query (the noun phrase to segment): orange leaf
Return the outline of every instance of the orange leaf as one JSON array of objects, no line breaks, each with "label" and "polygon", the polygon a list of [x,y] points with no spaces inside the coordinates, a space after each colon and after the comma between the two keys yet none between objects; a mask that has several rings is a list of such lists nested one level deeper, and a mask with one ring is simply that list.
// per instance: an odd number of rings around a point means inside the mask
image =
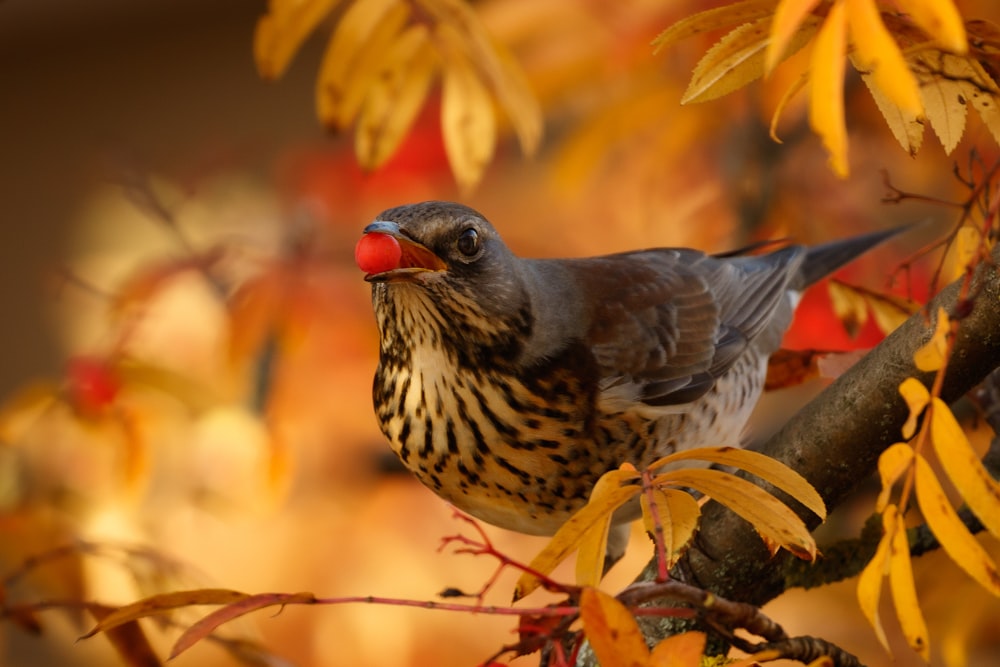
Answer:
[{"label": "orange leaf", "polygon": [[991,534],[1000,538],[1000,486],[985,468],[947,405],[940,399],[935,397],[932,404],[931,423],[931,431],[934,448],[944,470],[967,504]]},{"label": "orange leaf", "polygon": [[289,594],[281,593],[269,593],[253,595],[248,595],[217,610],[204,617],[186,630],[173,645],[169,658],[173,659],[196,643],[210,634],[221,625],[253,611],[277,605],[282,607],[288,604],[316,604],[316,598],[310,592]]},{"label": "orange leaf", "polygon": [[601,667],[642,667],[648,664],[650,655],[643,636],[631,612],[615,598],[599,590],[588,587],[582,590],[580,598],[580,615],[585,633]]},{"label": "orange leaf", "polygon": [[962,522],[949,501],[929,464],[922,456],[916,455],[916,495],[920,509],[927,523],[945,551],[953,561],[982,586],[993,595],[1000,596],[1000,574],[995,563]]},{"label": "orange leaf", "polygon": [[[592,531],[600,531],[614,512],[626,502],[643,491],[637,483],[639,476],[635,470],[622,469],[605,473],[598,481],[587,503],[567,520],[530,563],[530,569],[546,575],[576,550]],[[514,600],[521,599],[539,586],[541,582],[534,576],[526,572],[521,575],[515,586]]]},{"label": "orange leaf", "polygon": [[909,645],[923,657],[925,661],[929,661],[929,644],[927,628],[917,599],[910,557],[910,550],[905,523],[900,517],[895,523],[890,542],[889,571],[890,588],[897,617]]},{"label": "orange leaf", "polygon": [[671,462],[695,459],[739,468],[759,477],[789,494],[818,516],[825,519],[826,515],[825,503],[813,486],[801,475],[784,464],[768,456],[754,451],[731,447],[717,447],[713,448],[698,448],[677,452],[651,465],[650,468],[658,467],[664,462]]},{"label": "orange leaf", "polygon": [[936,318],[935,330],[929,341],[918,349],[914,354],[914,362],[918,369],[926,372],[938,370],[943,366],[947,352],[948,346],[947,338],[950,331],[950,321],[944,309],[939,306]]},{"label": "orange leaf", "polygon": [[846,4],[837,1],[832,6],[815,40],[810,61],[811,76],[810,87],[809,113],[811,127],[821,138],[830,156],[830,165],[835,174],[843,178],[848,175],[847,141],[843,94],[847,32]]},{"label": "orange leaf", "polygon": [[154,595],[118,608],[102,617],[95,627],[80,637],[82,639],[91,637],[99,632],[105,632],[117,626],[143,618],[169,612],[178,608],[199,605],[212,605],[229,604],[250,596],[241,592],[225,589],[196,589],[192,590]]},{"label": "orange leaf", "polygon": [[857,594],[859,605],[874,631],[879,641],[886,651],[891,651],[880,619],[879,608],[882,586],[882,581],[888,570],[891,544],[898,516],[898,511],[896,505],[888,505],[882,515],[883,529],[883,536],[878,545],[876,552],[864,569],[858,579]]},{"label": "orange leaf", "polygon": [[885,512],[892,489],[896,483],[913,465],[914,452],[911,446],[904,443],[896,443],[888,448],[879,456],[878,465],[882,488],[876,503],[876,512]]},{"label": "orange leaf", "polygon": [[652,650],[649,663],[650,667],[699,667],[705,649],[706,639],[705,633],[697,631],[690,631],[680,634],[671,636],[659,642]]},{"label": "orange leaf", "polygon": [[909,415],[902,428],[902,436],[907,440],[914,436],[916,429],[917,421],[930,401],[930,394],[926,387],[915,378],[910,377],[905,379],[899,386],[899,392],[909,408]]},{"label": "orange leaf", "polygon": [[920,27],[944,48],[955,53],[964,54],[968,48],[968,44],[962,17],[951,0],[908,0],[904,9]]},{"label": "orange leaf", "polygon": [[904,58],[898,46],[886,29],[874,0],[846,0],[851,37],[855,47],[854,57],[863,71],[870,75],[872,83],[884,92],[889,100],[904,112],[919,115],[923,110],[919,89],[916,78]]},{"label": "orange leaf", "polygon": [[774,68],[785,56],[785,52],[794,35],[809,14],[819,4],[819,0],[782,0],[775,9],[770,41],[767,48],[765,59],[765,72],[770,73]]}]

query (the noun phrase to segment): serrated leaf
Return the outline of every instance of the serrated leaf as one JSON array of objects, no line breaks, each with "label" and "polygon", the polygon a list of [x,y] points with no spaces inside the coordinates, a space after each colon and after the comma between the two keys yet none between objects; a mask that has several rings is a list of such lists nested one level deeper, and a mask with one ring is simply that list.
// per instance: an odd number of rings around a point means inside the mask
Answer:
[{"label": "serrated leaf", "polygon": [[226,605],[204,617],[184,631],[173,645],[169,658],[173,659],[202,639],[209,635],[221,625],[248,613],[269,607],[276,606],[282,607],[289,604],[316,604],[316,599],[313,594],[305,592],[291,594],[285,593],[271,593],[248,595],[239,600]]},{"label": "serrated leaf", "polygon": [[926,115],[946,154],[950,154],[963,136],[966,124],[967,102],[965,91],[967,84],[940,76],[935,76],[924,82],[920,89]]},{"label": "serrated leaf", "polygon": [[253,44],[253,53],[259,75],[265,79],[277,79],[283,75],[294,55],[308,36],[313,32],[320,21],[331,13],[340,0],[271,0],[267,13],[259,19],[255,28]]},{"label": "serrated leaf", "polygon": [[226,589],[195,589],[154,595],[118,608],[112,611],[99,620],[95,627],[80,637],[80,639],[88,638],[100,632],[105,632],[117,626],[143,618],[169,612],[179,608],[197,605],[220,605],[229,604],[249,597],[246,593]]},{"label": "serrated leaf", "polygon": [[898,517],[898,511],[896,505],[888,505],[882,515],[883,529],[883,535],[872,558],[859,576],[858,583],[856,590],[859,606],[873,629],[880,643],[886,651],[891,651],[881,622],[879,610],[883,579],[888,570],[892,537]]},{"label": "serrated leaf", "polygon": [[795,556],[808,560],[814,559],[816,555],[816,543],[800,518],[779,500],[751,482],[722,471],[706,469],[677,469],[654,477],[653,484],[689,487],[698,491],[721,503],[751,524],[767,544],[773,544],[787,549]]},{"label": "serrated leaf", "polygon": [[983,465],[948,406],[936,396],[932,401],[931,424],[931,435],[934,448],[942,467],[969,507],[976,515],[991,534],[1000,538],[1000,486]]},{"label": "serrated leaf", "polygon": [[961,15],[956,8],[951,0],[908,0],[904,10],[914,21],[918,25],[946,50],[961,54],[967,52],[968,44],[965,29]]},{"label": "serrated leaf", "polygon": [[658,643],[651,652],[649,660],[649,667],[697,667],[701,665],[707,639],[705,633],[698,631],[689,631],[679,634],[670,636]]},{"label": "serrated leaf", "polygon": [[733,447],[713,447],[709,448],[698,448],[677,452],[652,464],[649,468],[656,468],[663,464],[686,460],[699,460],[739,468],[755,475],[790,495],[823,520],[826,516],[825,502],[813,486],[801,475],[784,464],[759,452]]},{"label": "serrated leaf", "polygon": [[771,37],[765,55],[765,71],[770,72],[783,59],[788,45],[801,25],[818,4],[820,0],[782,0],[775,9],[771,32]]},{"label": "serrated leaf", "polygon": [[847,141],[843,94],[845,67],[844,59],[847,40],[846,4],[840,2],[833,4],[815,40],[810,60],[809,115],[811,128],[819,135],[829,155],[830,167],[837,176],[846,177],[849,171],[847,155]]},{"label": "serrated leaf", "polygon": [[667,569],[671,568],[684,552],[697,527],[701,512],[697,501],[688,493],[679,489],[663,488],[654,488],[642,494],[641,502],[644,525],[647,533],[662,540]]},{"label": "serrated leaf", "polygon": [[876,503],[876,512],[884,512],[888,505],[889,498],[893,487],[903,475],[909,471],[913,464],[914,454],[913,448],[904,443],[895,443],[884,451],[880,456],[878,462],[878,467],[881,483],[881,490]]},{"label": "serrated leaf", "polygon": [[410,6],[397,0],[357,0],[342,17],[324,55],[317,82],[316,101],[318,118],[329,127],[342,130],[350,124],[358,112],[375,75],[405,24],[410,12]]},{"label": "serrated leaf", "polygon": [[929,661],[929,643],[927,627],[917,599],[905,523],[900,516],[894,524],[890,542],[889,571],[889,581],[896,614],[907,642],[925,661]]},{"label": "serrated leaf", "polygon": [[[920,114],[905,111],[891,101],[882,89],[873,82],[871,75],[862,73],[861,77],[895,139],[910,156],[915,156],[921,147],[924,135],[924,125]],[[923,102],[926,109],[927,101],[925,96]],[[855,69],[861,69],[855,62]]]},{"label": "serrated leaf", "polygon": [[[702,102],[718,98],[742,87],[764,76],[764,49],[768,42],[771,21],[769,17],[739,26],[726,35],[706,53],[695,68],[681,103]],[[809,17],[790,42],[787,48],[790,54],[796,52],[812,38],[819,25],[819,18]]]},{"label": "serrated leaf", "polygon": [[376,76],[362,107],[355,136],[355,151],[359,162],[365,169],[375,169],[391,156],[411,126],[427,96],[438,64],[438,59],[429,38],[428,28],[422,25],[414,25],[405,30],[387,54],[382,69]]},{"label": "serrated leaf", "polygon": [[948,337],[951,327],[950,321],[944,309],[939,307],[936,316],[935,329],[930,339],[914,353],[914,361],[917,368],[922,371],[927,372],[936,371],[943,366],[948,351]]},{"label": "serrated leaf", "polygon": [[580,598],[580,616],[585,634],[601,667],[641,667],[648,664],[649,652],[642,634],[632,614],[621,602],[609,595],[591,587],[587,587],[582,590]]},{"label": "serrated leaf", "polygon": [[442,99],[442,128],[446,153],[457,183],[463,190],[468,191],[479,182],[493,155],[496,141],[496,119],[490,94],[469,63],[461,58],[450,58],[445,60]]},{"label": "serrated leaf", "polygon": [[774,10],[774,0],[745,0],[704,11],[681,19],[660,33],[653,41],[654,53],[657,53],[665,47],[680,40],[717,29],[738,25],[771,16]]},{"label": "serrated leaf", "polygon": [[[530,570],[543,574],[548,574],[572,553],[577,550],[589,532],[600,529],[601,525],[609,519],[615,510],[643,491],[637,482],[641,476],[634,470],[624,469],[611,471],[601,476],[596,484],[586,505],[572,515],[551,538],[542,550],[534,557],[529,565]],[[534,576],[526,572],[521,575],[515,586],[514,600],[522,598],[537,588],[541,582]]]},{"label": "serrated leaf", "polygon": [[915,457],[915,488],[918,505],[928,525],[945,551],[953,561],[983,587],[993,595],[1000,596],[1000,574],[995,563],[962,522],[945,494],[930,465],[921,455]]},{"label": "serrated leaf", "polygon": [[916,378],[908,377],[900,384],[898,391],[908,406],[909,415],[902,428],[902,435],[907,440],[913,437],[916,430],[917,421],[930,401],[930,394],[927,388]]},{"label": "serrated leaf", "polygon": [[899,47],[886,29],[874,0],[846,0],[851,39],[855,49],[853,56],[864,72],[870,74],[873,84],[884,92],[888,99],[903,111],[912,114],[920,114],[922,110],[920,91],[915,77],[906,62]]}]

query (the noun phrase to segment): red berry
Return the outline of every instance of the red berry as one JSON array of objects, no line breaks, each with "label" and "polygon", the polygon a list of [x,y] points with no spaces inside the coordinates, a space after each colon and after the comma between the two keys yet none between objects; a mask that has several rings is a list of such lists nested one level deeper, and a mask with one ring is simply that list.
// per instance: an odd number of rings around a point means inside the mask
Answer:
[{"label": "red berry", "polygon": [[376,274],[399,268],[402,251],[397,239],[387,234],[373,232],[364,235],[358,242],[355,249],[355,259],[359,268],[367,274]]},{"label": "red berry", "polygon": [[121,388],[121,382],[117,373],[107,361],[99,358],[84,356],[76,356],[68,360],[66,372],[68,398],[74,406],[83,412],[92,414],[102,411],[112,404]]}]

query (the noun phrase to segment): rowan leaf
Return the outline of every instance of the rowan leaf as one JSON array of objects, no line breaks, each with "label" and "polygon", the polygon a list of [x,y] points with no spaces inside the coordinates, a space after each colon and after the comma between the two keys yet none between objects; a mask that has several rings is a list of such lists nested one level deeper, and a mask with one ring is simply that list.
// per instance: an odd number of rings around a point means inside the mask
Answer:
[{"label": "rowan leaf", "polygon": [[375,169],[385,162],[397,148],[416,117],[428,94],[439,62],[430,39],[427,27],[423,25],[414,25],[405,29],[390,49],[368,92],[359,116],[355,137],[355,151],[359,162],[365,169]]},{"label": "rowan leaf", "polygon": [[575,581],[578,586],[596,586],[600,581],[604,572],[604,566],[612,516],[609,512],[602,521],[595,522],[592,528],[582,535],[578,549],[575,567]]},{"label": "rowan leaf", "polygon": [[[690,82],[680,103],[702,102],[718,98],[740,88],[762,77],[764,73],[764,50],[768,42],[771,19],[767,17],[738,27],[727,34],[707,52],[694,69]],[[796,32],[788,48],[791,54],[799,50],[813,37],[819,25],[819,18],[809,17],[802,29]]]},{"label": "rowan leaf", "polygon": [[700,12],[677,21],[658,35],[653,41],[654,53],[657,53],[667,46],[683,39],[714,30],[755,21],[772,15],[774,8],[774,0],[744,0]]},{"label": "rowan leaf", "polygon": [[[893,136],[901,146],[911,157],[917,154],[922,145],[925,129],[921,114],[905,111],[891,101],[882,88],[875,84],[871,75],[862,73],[861,77],[889,128]],[[926,110],[928,103],[925,95],[922,102]],[[851,57],[856,69],[862,69]],[[921,94],[925,92],[922,87]]]},{"label": "rowan leaf", "polygon": [[716,500],[753,525],[766,544],[787,548],[793,555],[806,560],[814,560],[817,551],[815,542],[802,520],[779,500],[751,482],[722,471],[707,469],[679,469],[669,471],[655,477],[653,483],[658,486],[665,485],[690,487]]},{"label": "rowan leaf", "polygon": [[151,616],[170,612],[179,608],[200,605],[225,605],[247,598],[248,594],[226,589],[195,589],[193,590],[157,594],[118,608],[99,619],[95,627],[80,637],[80,639],[89,638],[100,632],[105,632],[120,625]]},{"label": "rowan leaf", "polygon": [[942,467],[969,507],[982,522],[988,531],[996,537],[1000,537],[1000,486],[983,465],[948,406],[940,399],[936,397],[932,399],[931,426],[931,435],[934,448]]},{"label": "rowan leaf", "polygon": [[881,483],[881,490],[876,503],[876,512],[884,512],[888,506],[891,492],[893,487],[903,475],[909,471],[913,465],[914,453],[913,448],[904,443],[895,443],[882,452],[878,461],[878,467]]},{"label": "rowan leaf", "polygon": [[651,488],[640,497],[644,524],[646,532],[662,540],[667,569],[671,568],[684,552],[697,527],[701,512],[697,501],[688,493],[679,489],[665,488]]},{"label": "rowan leaf", "polygon": [[171,648],[169,659],[173,659],[202,639],[208,636],[221,625],[253,611],[273,606],[278,606],[282,607],[288,604],[313,604],[317,601],[313,594],[305,592],[291,594],[285,593],[271,593],[248,595],[234,602],[227,604],[204,617],[184,631]]},{"label": "rowan leaf", "polygon": [[768,358],[764,390],[769,391],[796,386],[811,379],[820,377],[819,360],[829,353],[817,350],[791,350],[782,348],[778,350]]},{"label": "rowan leaf", "polygon": [[897,617],[907,642],[925,661],[929,661],[929,643],[927,627],[917,599],[910,555],[910,550],[905,523],[901,516],[894,523],[890,541],[889,574],[890,588]]},{"label": "rowan leaf", "polygon": [[463,190],[468,191],[480,180],[493,155],[496,139],[496,121],[491,96],[471,66],[463,57],[445,58],[442,99],[442,126],[446,153],[457,183]]},{"label": "rowan leaf", "polygon": [[873,85],[881,90],[891,102],[907,113],[920,114],[923,109],[917,80],[907,64],[899,47],[886,29],[874,0],[845,0],[852,42],[854,46],[853,58],[870,77]]},{"label": "rowan leaf", "polygon": [[632,614],[623,604],[613,597],[595,588],[585,587],[580,595],[580,616],[585,634],[601,667],[642,667],[648,664],[650,655],[643,636]]},{"label": "rowan leaf", "polygon": [[[105,636],[125,665],[129,667],[161,667],[162,664],[139,623],[135,620],[119,625],[105,632]],[[87,603],[86,608],[94,617],[98,621],[114,611],[114,608],[94,603]]]},{"label": "rowan leaf", "polygon": [[951,326],[950,321],[943,307],[939,307],[936,316],[935,329],[930,339],[914,353],[914,362],[918,369],[925,372],[936,371],[942,367],[946,358],[948,346],[948,336]]},{"label": "rowan leaf", "polygon": [[939,44],[945,49],[963,55],[968,49],[968,43],[964,24],[961,16],[951,0],[909,0],[906,4],[905,11],[912,19],[919,26]]},{"label": "rowan leaf", "polygon": [[774,10],[774,16],[771,31],[771,38],[768,44],[765,56],[765,71],[770,73],[778,63],[785,57],[787,48],[802,24],[813,10],[819,4],[819,0],[782,0]]},{"label": "rowan leaf", "polygon": [[909,415],[902,428],[902,436],[907,440],[914,436],[916,429],[917,421],[930,401],[930,394],[926,387],[917,379],[911,377],[905,379],[899,386],[899,392],[909,408]]},{"label": "rowan leaf", "polygon": [[651,652],[649,662],[649,667],[699,667],[704,653],[707,637],[702,631],[689,631],[679,634],[669,636],[658,643]]},{"label": "rowan leaf", "polygon": [[891,545],[896,523],[898,519],[898,510],[896,506],[889,504],[882,513],[883,535],[872,558],[859,576],[857,588],[857,595],[860,608],[874,631],[880,643],[886,651],[891,651],[881,622],[879,609],[883,580],[888,570]]},{"label": "rowan leaf", "polygon": [[751,473],[789,494],[822,519],[826,518],[826,509],[823,499],[811,484],[797,472],[773,458],[758,452],[734,447],[711,447],[692,449],[674,453],[652,464],[649,468],[655,468],[666,463],[695,459],[728,466],[736,467]]},{"label": "rowan leaf", "polygon": [[868,320],[869,313],[867,301],[859,291],[844,283],[832,279],[827,282],[827,290],[831,300],[831,305],[834,313],[844,326],[849,336],[855,337]]},{"label": "rowan leaf", "polygon": [[947,155],[952,152],[964,134],[967,112],[966,83],[941,76],[933,76],[921,86],[921,91],[926,116]]},{"label": "rowan leaf", "polygon": [[270,0],[267,13],[258,19],[254,32],[253,47],[254,58],[259,74],[262,78],[271,80],[279,78],[284,74],[291,60],[306,38],[313,32],[320,21],[331,13],[340,0]]},{"label": "rowan leaf", "polygon": [[[531,570],[543,574],[548,574],[572,553],[577,550],[590,532],[601,529],[615,511],[626,502],[643,491],[638,483],[640,476],[635,470],[626,468],[605,473],[597,482],[586,505],[572,515],[551,538],[542,550],[534,557],[529,566]],[[541,585],[539,579],[526,571],[521,576],[515,586],[514,600],[521,599]]]},{"label": "rowan leaf", "polygon": [[945,494],[930,465],[922,456],[916,455],[915,488],[918,504],[926,522],[950,558],[985,589],[995,596],[1000,596],[1000,572],[994,562],[981,545],[962,522]]},{"label": "rowan leaf", "polygon": [[410,12],[409,4],[394,0],[356,0],[343,15],[325,52],[318,77],[316,95],[317,114],[322,123],[333,129],[345,129],[355,118],[375,76],[406,22]]},{"label": "rowan leaf", "polygon": [[814,41],[810,62],[809,116],[812,129],[820,136],[829,156],[831,169],[841,178],[848,175],[847,141],[843,94],[845,67],[844,59],[847,41],[847,28],[846,5],[840,1],[832,5],[828,14]]},{"label": "rowan leaf", "polygon": [[942,263],[941,278],[943,282],[950,283],[965,275],[966,271],[976,257],[980,254],[982,239],[980,231],[973,226],[965,225],[958,229]]}]

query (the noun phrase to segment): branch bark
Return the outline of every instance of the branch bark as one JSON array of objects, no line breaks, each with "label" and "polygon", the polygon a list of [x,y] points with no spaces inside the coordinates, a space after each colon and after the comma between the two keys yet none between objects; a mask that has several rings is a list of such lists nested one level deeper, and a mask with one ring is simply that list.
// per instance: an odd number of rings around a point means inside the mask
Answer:
[{"label": "branch bark", "polygon": [[[909,413],[897,389],[906,377],[915,377],[929,387],[933,374],[919,372],[913,364],[913,353],[929,339],[932,332],[924,312],[916,314],[792,418],[760,450],[798,471],[816,487],[831,511],[875,471],[878,457],[888,446],[901,440],[901,427]],[[727,598],[761,606],[790,587],[785,577],[795,559],[784,551],[771,559],[752,526],[716,502],[709,502],[704,509],[700,529],[695,542],[671,575]],[[942,391],[942,399],[951,403],[972,389],[1000,364],[1000,272],[997,268],[998,250],[990,264],[982,263],[975,274],[971,294],[975,295],[970,313],[962,321]],[[945,288],[929,305],[926,313],[936,313],[939,306],[951,315],[965,309],[966,304],[960,304],[961,284],[961,280]],[[654,642],[677,631],[676,625],[657,623],[643,625]],[[783,493],[768,488],[796,510],[812,529],[819,520]],[[652,581],[657,570],[653,561],[638,579]]]}]

